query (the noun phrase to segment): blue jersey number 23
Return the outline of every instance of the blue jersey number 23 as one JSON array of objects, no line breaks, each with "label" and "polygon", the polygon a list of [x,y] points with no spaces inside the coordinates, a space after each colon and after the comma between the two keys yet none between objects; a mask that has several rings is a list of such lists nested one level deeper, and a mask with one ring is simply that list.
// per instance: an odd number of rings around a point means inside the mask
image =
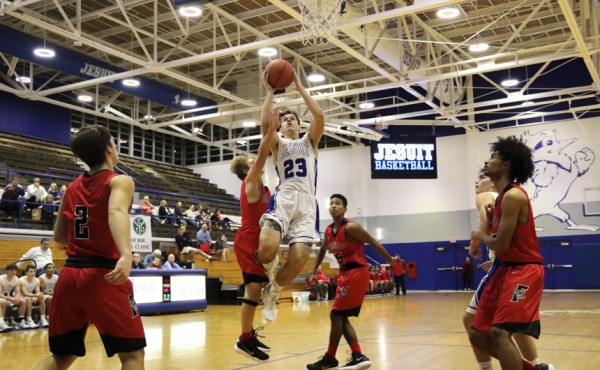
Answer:
[{"label": "blue jersey number 23", "polygon": [[283,166],[284,164],[284,175],[286,179],[293,177],[306,177],[307,173],[306,164],[306,160],[303,158],[298,158],[294,160],[291,159],[284,161]]}]

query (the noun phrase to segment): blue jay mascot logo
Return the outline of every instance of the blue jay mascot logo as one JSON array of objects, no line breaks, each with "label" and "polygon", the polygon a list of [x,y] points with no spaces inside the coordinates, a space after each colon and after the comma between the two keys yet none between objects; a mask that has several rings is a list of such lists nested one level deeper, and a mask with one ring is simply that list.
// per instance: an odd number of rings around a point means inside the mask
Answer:
[{"label": "blue jay mascot logo", "polygon": [[586,174],[595,160],[595,154],[590,148],[585,147],[572,155],[562,152],[566,147],[576,142],[577,138],[558,140],[556,130],[547,129],[536,133],[524,132],[520,137],[534,152],[534,159],[535,169],[532,181],[535,186],[535,190],[531,200],[535,219],[545,215],[553,217],[565,224],[567,230],[583,230],[596,232],[600,229],[599,225],[579,225],[572,220],[570,214],[561,208],[561,203],[568,194],[573,183],[580,177]]}]

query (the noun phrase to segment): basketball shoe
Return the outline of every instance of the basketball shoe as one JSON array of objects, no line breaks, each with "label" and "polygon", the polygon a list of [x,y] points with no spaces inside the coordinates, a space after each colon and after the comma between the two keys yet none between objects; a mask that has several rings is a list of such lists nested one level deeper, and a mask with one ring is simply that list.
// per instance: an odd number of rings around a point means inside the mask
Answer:
[{"label": "basketball shoe", "polygon": [[276,305],[278,297],[279,292],[274,289],[272,283],[269,283],[263,288],[262,295],[263,304],[262,313],[263,318],[268,321],[274,321],[277,315],[277,310]]},{"label": "basketball shoe", "polygon": [[359,352],[351,353],[351,357],[348,358],[345,366],[337,368],[340,370],[352,370],[367,369],[371,367],[371,363],[368,357]]},{"label": "basketball shoe", "polygon": [[542,363],[543,364],[538,364],[535,366],[535,370],[555,370],[555,368],[552,364],[548,364]]},{"label": "basketball shoe", "polygon": [[271,351],[271,348],[259,340],[258,337],[263,338],[266,336],[258,335],[257,332],[265,328],[263,327],[262,326],[252,330],[253,337],[252,341],[253,341],[255,346],[264,352],[268,352]]},{"label": "basketball shoe", "polygon": [[310,370],[317,370],[328,369],[337,368],[338,364],[339,364],[337,360],[335,358],[325,355],[324,354],[317,362],[310,364],[307,365],[307,369]]},{"label": "basketball shoe", "polygon": [[241,336],[234,346],[234,350],[238,353],[242,354],[247,357],[257,362],[269,360],[269,355],[260,350],[255,344],[254,340],[242,341]]}]

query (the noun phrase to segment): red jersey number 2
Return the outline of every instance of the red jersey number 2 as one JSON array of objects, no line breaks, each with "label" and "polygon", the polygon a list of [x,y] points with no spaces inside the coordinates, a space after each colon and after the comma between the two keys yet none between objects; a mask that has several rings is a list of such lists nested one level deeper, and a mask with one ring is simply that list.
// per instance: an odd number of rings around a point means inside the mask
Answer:
[{"label": "red jersey number 2", "polygon": [[88,207],[84,205],[76,205],[75,208],[74,232],[75,239],[89,239],[89,227],[87,226],[88,220]]}]

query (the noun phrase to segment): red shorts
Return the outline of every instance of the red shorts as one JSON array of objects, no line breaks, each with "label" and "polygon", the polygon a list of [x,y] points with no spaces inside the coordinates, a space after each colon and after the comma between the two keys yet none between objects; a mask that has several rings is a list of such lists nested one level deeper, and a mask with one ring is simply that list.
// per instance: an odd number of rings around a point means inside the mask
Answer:
[{"label": "red shorts", "polygon": [[257,254],[259,243],[260,231],[260,227],[253,228],[249,228],[242,226],[236,234],[234,241],[234,249],[238,263],[242,271],[245,284],[255,282],[261,283],[269,281],[262,264],[258,260]]},{"label": "red shorts", "polygon": [[92,323],[96,326],[104,344],[107,355],[111,357],[116,353],[138,351],[146,346],[145,336],[141,318],[133,297],[133,287],[130,279],[118,286],[109,284],[103,276],[112,270],[103,268],[76,268],[64,267],[61,271],[60,278],[56,284],[50,313],[49,339],[51,352],[56,355],[68,355],[85,356],[85,350],[84,340],[88,325]]},{"label": "red shorts", "polygon": [[363,267],[351,269],[346,271],[340,271],[337,284],[336,294],[332,309],[332,314],[345,317],[352,316],[358,316],[365,296],[368,290],[370,278],[370,274],[367,266],[363,266]]},{"label": "red shorts", "polygon": [[481,332],[489,332],[492,327],[497,327],[513,333],[521,333],[538,338],[540,333],[539,312],[539,306],[543,290],[544,276],[544,268],[538,264],[526,264],[515,266],[499,266],[482,293],[473,324],[473,328]]}]

